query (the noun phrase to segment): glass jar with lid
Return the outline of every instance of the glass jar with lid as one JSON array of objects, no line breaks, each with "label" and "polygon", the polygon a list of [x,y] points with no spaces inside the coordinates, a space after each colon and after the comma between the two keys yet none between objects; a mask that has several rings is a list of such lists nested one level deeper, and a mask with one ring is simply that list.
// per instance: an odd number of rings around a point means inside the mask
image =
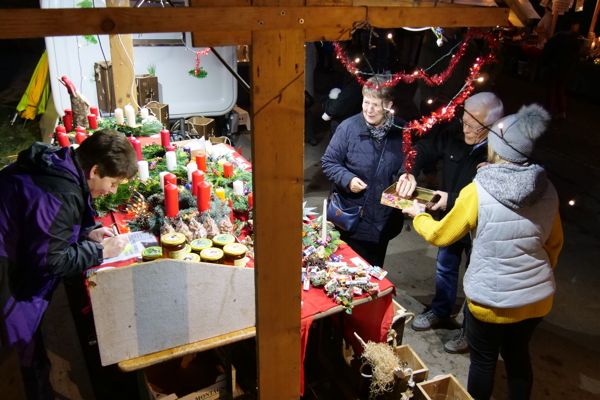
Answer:
[{"label": "glass jar with lid", "polygon": [[214,236],[212,240],[213,242],[213,246],[222,249],[225,245],[236,242],[235,241],[235,237],[233,235],[227,234],[220,234],[215,236]]},{"label": "glass jar with lid", "polygon": [[222,250],[218,248],[212,247],[211,248],[207,248],[201,251],[200,256],[202,262],[213,263],[222,263],[223,258],[224,254]]},{"label": "glass jar with lid", "polygon": [[164,235],[161,237],[162,257],[167,258],[179,260],[183,259],[186,253],[185,248],[185,241],[186,239],[184,234],[176,232],[172,232]]},{"label": "glass jar with lid", "polygon": [[224,255],[223,264],[236,266],[237,267],[245,267],[246,263],[246,254],[247,250],[246,246],[238,243],[232,243],[224,246],[223,249]]}]

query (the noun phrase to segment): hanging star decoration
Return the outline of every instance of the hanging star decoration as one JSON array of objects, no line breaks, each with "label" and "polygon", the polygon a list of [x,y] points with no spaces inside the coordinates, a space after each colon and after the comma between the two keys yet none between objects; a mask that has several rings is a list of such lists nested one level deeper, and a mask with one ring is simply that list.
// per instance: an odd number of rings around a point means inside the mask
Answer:
[{"label": "hanging star decoration", "polygon": [[307,223],[311,222],[310,216],[315,215],[317,215],[317,213],[312,211],[316,209],[316,207],[306,207],[307,202],[305,200],[303,203],[303,222]]}]

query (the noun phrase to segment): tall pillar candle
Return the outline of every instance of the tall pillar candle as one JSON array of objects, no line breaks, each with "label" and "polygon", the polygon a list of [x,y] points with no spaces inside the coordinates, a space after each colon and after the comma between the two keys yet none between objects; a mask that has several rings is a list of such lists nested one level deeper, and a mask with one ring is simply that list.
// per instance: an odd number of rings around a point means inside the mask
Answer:
[{"label": "tall pillar candle", "polygon": [[135,113],[134,109],[131,105],[127,104],[124,108],[125,108],[125,115],[127,119],[127,125],[130,127],[135,127],[137,126],[135,118]]},{"label": "tall pillar candle", "polygon": [[233,191],[235,195],[239,196],[243,195],[243,182],[241,181],[234,181],[233,184]]},{"label": "tall pillar candle", "polygon": [[60,132],[57,135],[58,142],[61,147],[69,147],[71,143],[67,134]]},{"label": "tall pillar candle", "polygon": [[167,168],[170,171],[174,171],[177,167],[176,155],[174,151],[167,151],[165,156],[166,160]]},{"label": "tall pillar candle", "polygon": [[73,115],[72,110],[70,109],[65,109],[64,111],[65,115],[68,115],[72,117]]},{"label": "tall pillar candle", "polygon": [[76,143],[80,145],[87,137],[87,136],[84,132],[78,131],[75,136]]},{"label": "tall pillar candle", "polygon": [[249,193],[247,197],[248,197],[248,202],[249,208],[253,208],[253,192]]},{"label": "tall pillar candle", "polygon": [[167,173],[164,177],[164,182],[165,188],[169,183],[174,185],[177,186],[177,176],[171,173]]},{"label": "tall pillar candle", "polygon": [[178,191],[177,186],[170,183],[165,185],[165,215],[168,217],[174,217],[178,215],[179,211],[179,206]]},{"label": "tall pillar candle", "polygon": [[140,117],[143,119],[145,119],[149,117],[149,113],[148,109],[144,107],[140,111]]},{"label": "tall pillar candle", "polygon": [[98,129],[97,121],[96,117],[97,119],[96,115],[92,114],[90,114],[86,117],[88,118],[88,122],[90,129]]},{"label": "tall pillar candle", "polygon": [[211,195],[210,190],[210,186],[208,182],[202,181],[197,186],[197,196],[198,212],[202,212],[210,210],[210,201]]},{"label": "tall pillar candle", "polygon": [[120,108],[116,108],[114,112],[115,116],[115,123],[118,125],[124,125],[124,117],[123,110]]},{"label": "tall pillar candle", "polygon": [[100,117],[99,110],[97,106],[90,106],[90,114],[92,114],[96,116],[96,118]]},{"label": "tall pillar candle", "polygon": [[166,148],[166,147],[170,145],[170,134],[169,130],[164,129],[160,131],[161,141],[161,146]]},{"label": "tall pillar candle", "polygon": [[63,117],[63,123],[67,132],[69,132],[73,130],[73,126],[72,121],[73,123],[73,119],[72,115],[65,114]]},{"label": "tall pillar candle", "polygon": [[325,199],[323,204],[322,225],[322,230],[321,241],[326,244],[327,234],[327,199]]},{"label": "tall pillar candle", "polygon": [[[191,175],[192,175],[191,184],[192,182],[192,193],[194,196],[198,196],[198,185],[200,182],[204,182],[205,177],[204,176],[204,172],[198,170],[194,170]],[[189,163],[192,164],[194,163]]]},{"label": "tall pillar candle", "polygon": [[194,163],[188,163],[186,167],[187,172],[188,176],[188,182],[191,183],[193,178],[192,173],[197,170],[197,165]]},{"label": "tall pillar candle", "polygon": [[146,181],[149,177],[149,166],[147,161],[141,160],[143,161],[138,161],[138,169],[139,179],[142,181]]},{"label": "tall pillar candle", "polygon": [[136,152],[138,161],[140,161],[143,159],[142,152],[141,143],[138,139],[134,139],[132,142],[133,147]]},{"label": "tall pillar candle", "polygon": [[59,125],[55,127],[55,132],[57,133],[61,132],[66,134],[67,132],[64,126]]},{"label": "tall pillar candle", "polygon": [[196,156],[196,162],[198,170],[202,171],[206,171],[206,155],[202,153],[198,153]]},{"label": "tall pillar candle", "polygon": [[221,200],[225,201],[225,193],[224,189],[219,187],[220,188],[216,188],[215,191],[216,196],[220,198]]},{"label": "tall pillar candle", "polygon": [[229,178],[233,176],[233,163],[229,162],[225,162],[224,164],[223,162],[223,175],[224,177]]},{"label": "tall pillar candle", "polygon": [[75,128],[75,132],[80,132],[85,134],[86,132],[86,128],[82,126],[78,126]]},{"label": "tall pillar candle", "polygon": [[164,190],[164,185],[165,187],[164,180],[165,175],[169,174],[169,172],[168,171],[164,171],[159,173],[159,178],[161,190]]}]

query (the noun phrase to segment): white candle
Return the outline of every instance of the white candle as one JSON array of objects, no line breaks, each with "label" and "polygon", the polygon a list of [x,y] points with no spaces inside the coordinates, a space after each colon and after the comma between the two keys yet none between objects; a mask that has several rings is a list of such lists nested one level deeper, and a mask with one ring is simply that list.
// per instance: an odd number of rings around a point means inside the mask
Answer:
[{"label": "white candle", "polygon": [[322,223],[322,236],[321,238],[322,242],[326,243],[327,235],[327,199],[325,199],[323,204]]},{"label": "white candle", "polygon": [[163,191],[164,189],[164,177],[170,172],[164,171],[159,173],[160,186]]},{"label": "white candle", "polygon": [[196,170],[198,169],[197,165],[195,162],[191,162],[187,164],[188,179],[188,183],[192,184],[192,173]]},{"label": "white candle", "polygon": [[149,114],[149,112],[147,108],[142,108],[140,111],[140,115],[142,119],[144,119],[148,118]]},{"label": "white candle", "polygon": [[137,126],[135,120],[135,113],[134,109],[131,105],[127,104],[126,106],[125,104],[125,114],[127,118],[127,125],[130,127],[135,127]]},{"label": "white candle", "polygon": [[167,152],[166,153],[166,157],[167,169],[170,171],[174,171],[177,167],[176,155],[174,151],[169,151]]},{"label": "white candle", "polygon": [[146,161],[138,161],[138,168],[139,178],[142,182],[143,181],[147,180],[149,177],[149,169],[148,162]]},{"label": "white candle", "polygon": [[239,196],[243,195],[243,182],[238,180],[237,180],[233,182],[233,190],[234,194]]},{"label": "white candle", "polygon": [[115,112],[115,121],[117,125],[123,125],[124,123],[124,117],[123,110],[120,108],[116,108],[114,114]]}]

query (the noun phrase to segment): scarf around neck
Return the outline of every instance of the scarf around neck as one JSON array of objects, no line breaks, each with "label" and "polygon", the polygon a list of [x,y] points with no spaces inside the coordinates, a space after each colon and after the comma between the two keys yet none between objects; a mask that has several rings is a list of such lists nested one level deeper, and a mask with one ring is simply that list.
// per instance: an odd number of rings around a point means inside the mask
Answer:
[{"label": "scarf around neck", "polygon": [[372,125],[365,121],[368,129],[372,137],[378,141],[376,142],[380,142],[385,136],[389,131],[392,125],[392,120],[387,118],[386,118],[385,122],[380,126],[376,127]]}]

